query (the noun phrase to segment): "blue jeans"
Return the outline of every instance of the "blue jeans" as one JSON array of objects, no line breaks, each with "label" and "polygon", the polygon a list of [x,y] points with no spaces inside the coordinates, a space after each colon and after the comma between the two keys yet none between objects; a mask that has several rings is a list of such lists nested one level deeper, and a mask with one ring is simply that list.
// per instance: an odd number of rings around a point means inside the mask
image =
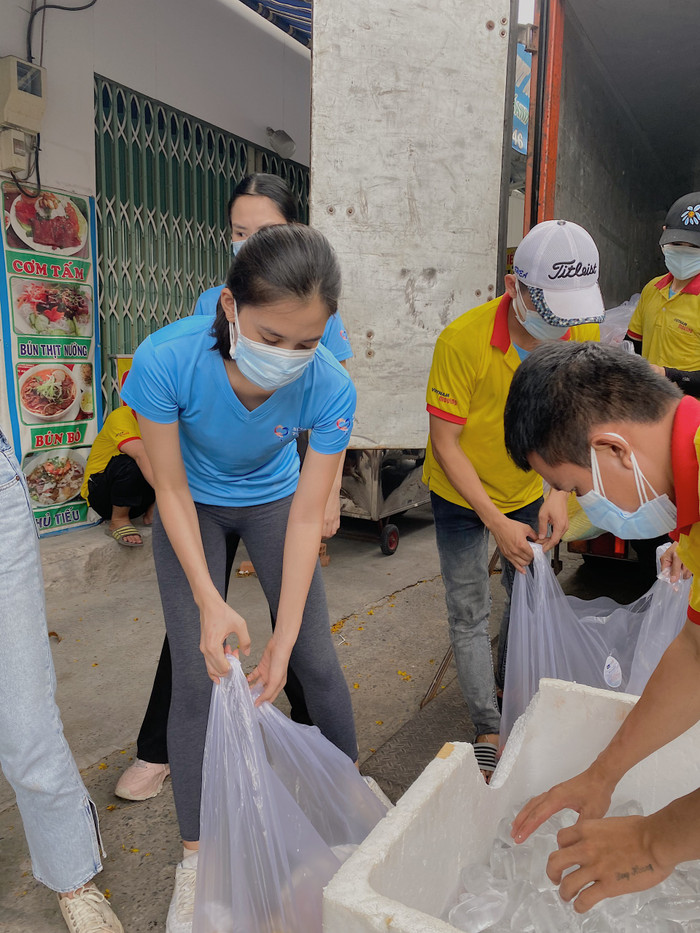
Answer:
[{"label": "blue jeans", "polygon": [[[478,737],[484,734],[498,734],[500,730],[500,715],[496,695],[496,681],[501,688],[504,681],[511,594],[516,568],[508,561],[501,557],[501,581],[506,591],[506,603],[500,626],[497,670],[495,674],[488,628],[491,603],[488,568],[488,531],[474,510],[454,504],[431,492],[431,497],[442,577],[445,587],[450,635],[460,686]],[[531,525],[537,532],[538,513],[543,501],[541,497],[535,502],[507,514],[508,518]]]},{"label": "blue jeans", "polygon": [[0,431],[0,764],[15,793],[31,855],[35,879],[58,892],[71,892],[89,881],[101,868],[101,846],[96,810],[83,783],[65,737],[59,711],[55,702],[55,675],[49,643],[38,541],[25,481],[5,434]]}]

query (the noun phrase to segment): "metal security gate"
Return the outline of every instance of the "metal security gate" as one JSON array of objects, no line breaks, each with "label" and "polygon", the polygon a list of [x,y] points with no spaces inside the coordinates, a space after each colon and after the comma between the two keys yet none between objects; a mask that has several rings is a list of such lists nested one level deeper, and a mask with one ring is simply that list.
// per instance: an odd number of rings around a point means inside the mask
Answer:
[{"label": "metal security gate", "polygon": [[192,312],[197,298],[204,290],[223,281],[228,267],[230,233],[225,215],[227,202],[234,187],[246,174],[259,170],[284,177],[297,199],[300,219],[308,221],[309,168],[282,158],[243,139],[100,76],[95,75],[96,190],[103,395],[107,412],[119,404],[115,356],[132,353],[143,339],[158,328]]}]

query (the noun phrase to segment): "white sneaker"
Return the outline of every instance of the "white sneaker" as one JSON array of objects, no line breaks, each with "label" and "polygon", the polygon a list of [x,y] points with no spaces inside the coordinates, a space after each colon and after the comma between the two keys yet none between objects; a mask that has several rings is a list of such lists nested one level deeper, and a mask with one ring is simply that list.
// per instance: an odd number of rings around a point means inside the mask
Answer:
[{"label": "white sneaker", "polygon": [[150,763],[137,758],[134,764],[127,768],[120,778],[114,792],[117,797],[133,801],[142,801],[156,796],[161,790],[165,780],[170,773],[169,764]]},{"label": "white sneaker", "polygon": [[88,884],[75,893],[72,898],[59,896],[59,905],[65,921],[71,933],[124,933],[122,924],[118,919],[104,896],[94,884]]},{"label": "white sneaker", "polygon": [[193,921],[194,902],[197,871],[197,858],[191,856],[186,859],[187,865],[184,860],[177,865],[175,876],[175,886],[166,921],[166,933],[191,933]]}]

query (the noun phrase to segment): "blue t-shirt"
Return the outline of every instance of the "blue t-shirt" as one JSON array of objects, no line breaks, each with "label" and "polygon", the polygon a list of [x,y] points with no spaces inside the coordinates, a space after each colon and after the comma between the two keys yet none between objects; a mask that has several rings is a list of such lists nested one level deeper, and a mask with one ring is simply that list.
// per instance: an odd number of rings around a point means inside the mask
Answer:
[{"label": "blue t-shirt", "polygon": [[[322,345],[326,346],[337,360],[341,362],[353,356],[347,332],[339,312],[335,311],[329,318],[320,341]],[[193,315],[215,315],[218,300],[224,286],[218,286],[209,289],[202,293],[196,303]]]},{"label": "blue t-shirt", "polygon": [[301,378],[276,391],[255,410],[249,412],[236,395],[229,382],[223,358],[213,347],[212,318],[191,316],[172,323],[146,338],[136,351],[129,375],[122,390],[122,400],[139,414],[158,424],[178,423],[182,455],[193,500],[198,503],[228,506],[249,506],[274,501],[294,493],[299,479],[299,460],[295,439],[302,431],[310,430],[310,447],[322,454],[335,454],[345,449],[351,434],[356,398],[355,388],[348,375],[325,347],[319,346]]}]

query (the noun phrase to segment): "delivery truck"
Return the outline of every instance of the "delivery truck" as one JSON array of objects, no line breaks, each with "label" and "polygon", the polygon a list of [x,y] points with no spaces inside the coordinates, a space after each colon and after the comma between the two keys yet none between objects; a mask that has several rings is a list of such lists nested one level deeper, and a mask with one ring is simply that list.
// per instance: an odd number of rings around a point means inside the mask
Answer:
[{"label": "delivery truck", "polygon": [[[700,188],[696,45],[700,29],[700,2],[691,0],[536,0],[531,24],[518,23],[517,3],[506,0],[404,0],[399,4],[378,4],[372,0],[314,0],[314,47],[312,70],[311,222],[327,234],[340,254],[344,275],[342,310],[356,355],[348,367],[361,392],[346,470],[344,513],[376,518],[386,505],[382,477],[395,513],[426,500],[419,478],[428,429],[425,390],[434,344],[442,328],[464,311],[502,293],[508,255],[532,224],[559,216],[577,222],[593,234],[601,255],[600,283],[607,308],[618,306],[664,270],[658,239],[666,210],[679,195]],[[522,58],[532,63],[529,83],[523,79]],[[514,92],[529,89],[529,106]]]}]

